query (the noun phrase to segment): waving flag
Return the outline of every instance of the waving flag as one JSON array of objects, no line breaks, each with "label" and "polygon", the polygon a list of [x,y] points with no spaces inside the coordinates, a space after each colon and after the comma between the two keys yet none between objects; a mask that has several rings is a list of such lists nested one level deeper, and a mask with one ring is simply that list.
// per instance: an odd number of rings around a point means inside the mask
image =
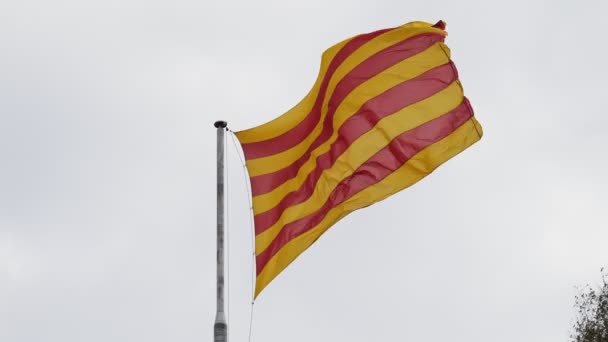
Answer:
[{"label": "waving flag", "polygon": [[318,78],[310,93],[290,111],[263,125],[236,133],[244,152],[252,190],[256,240],[256,296],[286,267],[336,222],[353,211],[371,205],[417,182],[443,163],[480,139],[482,130],[462,89],[455,66],[450,59],[450,51],[443,43],[446,36],[445,25],[442,21],[434,25],[422,22],[412,22],[399,27],[362,34],[341,42],[324,52]]}]

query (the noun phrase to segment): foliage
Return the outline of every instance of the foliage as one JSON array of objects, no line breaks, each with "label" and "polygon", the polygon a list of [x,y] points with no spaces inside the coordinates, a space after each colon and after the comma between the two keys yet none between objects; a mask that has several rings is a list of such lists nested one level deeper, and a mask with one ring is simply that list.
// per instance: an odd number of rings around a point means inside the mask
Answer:
[{"label": "foliage", "polygon": [[571,336],[572,342],[608,342],[608,273],[602,269],[602,282],[598,289],[588,285],[582,289],[580,293],[575,298],[575,306],[578,311],[578,315],[577,320],[574,325],[574,332]]}]

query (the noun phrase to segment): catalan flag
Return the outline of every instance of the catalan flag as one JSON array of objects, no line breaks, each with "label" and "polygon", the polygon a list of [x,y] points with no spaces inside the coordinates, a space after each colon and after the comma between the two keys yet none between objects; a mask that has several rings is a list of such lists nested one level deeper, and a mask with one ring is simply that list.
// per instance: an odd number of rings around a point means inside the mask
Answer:
[{"label": "catalan flag", "polygon": [[252,191],[255,228],[256,280],[256,297],[273,279],[335,223],[353,211],[370,205],[414,184],[451,158],[479,140],[482,135],[481,127],[474,117],[470,103],[464,96],[455,66],[450,59],[450,51],[444,42],[446,36],[445,23],[414,22],[353,37],[335,45],[323,53],[318,79],[307,96],[291,110],[268,123],[236,133],[244,152]]}]

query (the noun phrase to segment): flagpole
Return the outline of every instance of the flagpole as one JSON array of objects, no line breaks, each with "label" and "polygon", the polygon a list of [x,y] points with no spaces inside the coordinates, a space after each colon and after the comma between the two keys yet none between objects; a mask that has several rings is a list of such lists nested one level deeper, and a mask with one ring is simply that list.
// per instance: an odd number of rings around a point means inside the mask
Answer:
[{"label": "flagpole", "polygon": [[217,257],[217,301],[216,316],[214,326],[214,342],[228,342],[228,327],[225,317],[224,306],[224,157],[225,141],[224,136],[227,124],[225,121],[216,121],[214,124],[217,130]]}]

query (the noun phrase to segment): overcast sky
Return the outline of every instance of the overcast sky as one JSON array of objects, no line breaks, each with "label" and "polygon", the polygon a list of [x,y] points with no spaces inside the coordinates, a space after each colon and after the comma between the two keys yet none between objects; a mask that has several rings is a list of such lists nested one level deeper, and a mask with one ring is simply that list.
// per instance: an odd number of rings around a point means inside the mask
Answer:
[{"label": "overcast sky", "polygon": [[[0,1],[0,340],[8,342],[211,341],[215,307],[215,131],[211,123],[223,118],[234,131],[272,120],[298,102],[315,82],[322,50],[349,36],[416,20],[447,21],[453,60],[485,133],[482,140],[413,187],[342,220],[264,290],[256,303],[252,341],[422,341],[513,342],[566,341],[573,321],[575,286],[599,282],[600,267],[608,265],[608,184],[606,90],[608,48],[604,41],[606,1],[481,1],[228,1],[215,3],[202,0]],[[230,139],[228,161],[230,253],[230,341],[248,341],[251,288],[251,230],[243,171]]]}]

